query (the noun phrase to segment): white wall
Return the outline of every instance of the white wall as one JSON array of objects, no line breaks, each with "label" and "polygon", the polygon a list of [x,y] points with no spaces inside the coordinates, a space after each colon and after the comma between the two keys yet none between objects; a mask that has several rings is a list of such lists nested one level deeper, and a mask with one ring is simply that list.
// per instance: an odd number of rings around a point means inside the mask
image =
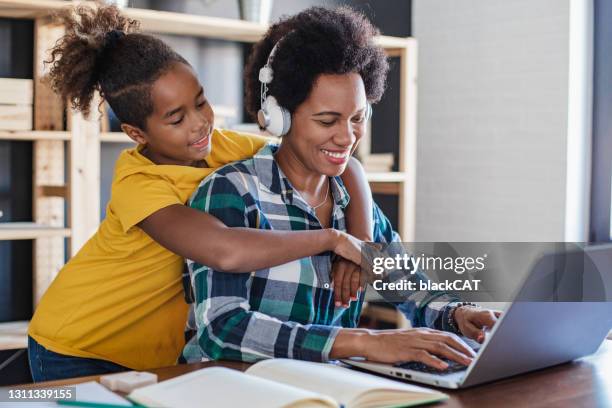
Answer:
[{"label": "white wall", "polygon": [[[566,208],[572,196],[567,184],[567,163],[572,160],[573,149],[568,157],[568,117],[575,118],[568,99],[570,76],[570,3],[574,0],[413,0],[413,33],[419,42],[419,55],[417,212],[416,237],[417,241],[564,241],[566,237]],[[576,141],[580,144],[587,135],[579,130]]]}]

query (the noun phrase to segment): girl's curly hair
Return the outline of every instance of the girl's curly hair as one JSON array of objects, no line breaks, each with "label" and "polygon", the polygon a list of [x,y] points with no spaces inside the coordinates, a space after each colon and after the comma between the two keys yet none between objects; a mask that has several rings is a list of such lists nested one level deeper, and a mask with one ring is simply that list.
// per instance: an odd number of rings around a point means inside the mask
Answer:
[{"label": "girl's curly hair", "polygon": [[248,59],[244,75],[246,92],[246,109],[254,119],[260,107],[260,83],[258,77],[260,68],[264,66],[274,45],[281,40],[272,62],[273,79],[269,86],[269,94],[275,96],[279,104],[293,113],[297,107],[306,100],[318,76],[322,74],[334,74],[359,73],[364,83],[367,98],[370,103],[378,103],[384,92],[388,66],[388,62],[383,49],[373,43],[374,36],[380,33],[364,15],[348,7],[345,6],[333,9],[320,7],[309,8],[294,16],[286,18],[271,26],[263,38],[254,47]]},{"label": "girl's curly hair", "polygon": [[66,100],[69,100],[73,108],[88,115],[94,91],[99,91],[101,95],[109,104],[120,121],[144,129],[146,128],[146,118],[154,111],[150,95],[151,85],[174,63],[179,62],[189,64],[183,58],[162,41],[150,35],[139,33],[139,22],[128,18],[122,14],[116,6],[80,6],[63,10],[59,15],[66,28],[65,34],[51,50],[49,80],[53,89]]}]

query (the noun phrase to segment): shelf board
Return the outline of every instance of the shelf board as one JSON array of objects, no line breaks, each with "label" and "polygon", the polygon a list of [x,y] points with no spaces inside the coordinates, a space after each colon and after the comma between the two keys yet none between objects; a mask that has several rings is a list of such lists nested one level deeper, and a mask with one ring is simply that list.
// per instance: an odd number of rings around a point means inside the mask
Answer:
[{"label": "shelf board", "polygon": [[125,133],[121,132],[102,132],[100,135],[100,141],[103,143],[134,143],[134,141],[128,137]]},{"label": "shelf board", "polygon": [[0,140],[21,141],[51,140],[60,141],[70,141],[70,132],[66,131],[6,131],[0,130]]},{"label": "shelf board", "polygon": [[143,30],[155,33],[181,35],[210,38],[233,41],[248,42],[256,42],[261,38],[268,28],[266,25],[235,19],[231,19],[162,11],[132,8],[126,8],[122,11],[131,18],[135,19],[140,21]]},{"label": "shelf board", "polygon": [[[266,25],[240,20],[153,10],[133,8],[122,9],[127,16],[140,21],[143,30],[156,33],[192,36],[244,42],[257,42],[269,27]],[[49,0],[0,0],[0,17],[25,18],[34,18],[46,15],[73,4],[80,4],[84,2]],[[377,44],[388,50],[399,50],[407,47],[411,39],[399,37],[380,36],[376,38]]]},{"label": "shelf board", "polygon": [[49,237],[70,237],[70,229],[61,227],[51,227],[29,222],[12,222],[8,223],[0,223],[0,240],[28,240]]},{"label": "shelf board", "polygon": [[22,349],[27,347],[27,332],[29,321],[16,321],[12,322],[0,323],[0,350]]},{"label": "shelf board", "polygon": [[397,172],[369,172],[368,173],[366,169],[366,177],[369,182],[384,183],[397,183],[406,181],[407,177],[405,173]]}]

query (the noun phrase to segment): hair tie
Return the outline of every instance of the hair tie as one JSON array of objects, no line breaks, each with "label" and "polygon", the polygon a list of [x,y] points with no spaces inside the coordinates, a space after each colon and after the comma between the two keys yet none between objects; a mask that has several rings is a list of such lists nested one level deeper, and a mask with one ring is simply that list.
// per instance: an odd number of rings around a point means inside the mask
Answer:
[{"label": "hair tie", "polygon": [[107,62],[106,60],[109,54],[109,51],[116,47],[119,40],[126,36],[125,32],[121,30],[113,29],[105,34],[102,45],[96,52],[96,59],[91,77],[91,81],[94,83],[98,83],[101,72],[106,69],[101,67],[107,67]]},{"label": "hair tie", "polygon": [[104,38],[103,48],[106,49],[111,49],[115,47],[120,39],[126,36],[125,32],[121,30],[114,29],[108,32],[107,32]]}]

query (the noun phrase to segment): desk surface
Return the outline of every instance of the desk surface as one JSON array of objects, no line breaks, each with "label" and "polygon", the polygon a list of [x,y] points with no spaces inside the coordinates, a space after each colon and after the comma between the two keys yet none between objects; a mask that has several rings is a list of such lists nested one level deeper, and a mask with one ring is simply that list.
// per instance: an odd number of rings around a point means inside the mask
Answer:
[{"label": "desk surface", "polygon": [[[501,407],[545,406],[564,407],[595,407],[612,406],[612,340],[605,340],[597,353],[591,356],[569,363],[462,390],[441,390],[451,397],[448,401],[435,405],[442,407],[486,407],[490,406]],[[245,371],[251,364],[222,361],[180,365],[152,370],[161,381],[202,368],[214,366],[222,366]],[[99,377],[81,377],[81,378],[34,384],[37,387],[73,384],[97,379]]]}]

